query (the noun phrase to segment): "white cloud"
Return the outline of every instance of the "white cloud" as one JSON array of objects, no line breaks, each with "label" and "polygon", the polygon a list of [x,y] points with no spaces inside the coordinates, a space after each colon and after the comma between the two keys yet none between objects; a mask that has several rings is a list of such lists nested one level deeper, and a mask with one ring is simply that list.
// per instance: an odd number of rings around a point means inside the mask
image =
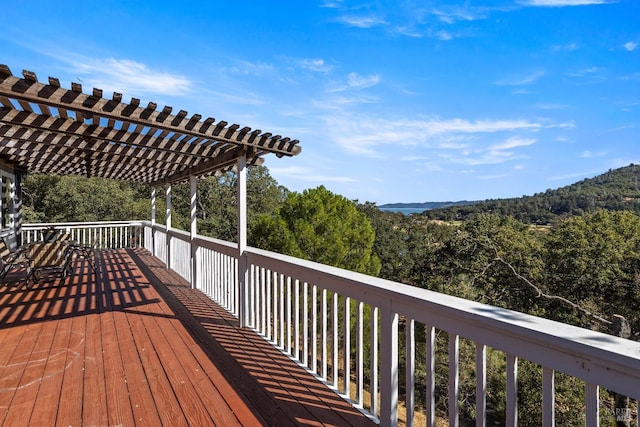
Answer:
[{"label": "white cloud", "polygon": [[441,40],[445,41],[452,40],[453,38],[453,36],[448,32],[443,30],[436,32],[436,37]]},{"label": "white cloud", "polygon": [[546,72],[542,70],[537,70],[523,76],[515,77],[511,77],[499,80],[494,83],[497,85],[514,85],[512,86],[528,85],[532,84],[544,76],[545,76]]},{"label": "white cloud", "polygon": [[358,73],[352,72],[347,75],[346,81],[338,84],[334,84],[331,88],[328,89],[328,92],[339,92],[352,89],[353,90],[358,90],[363,89],[377,85],[381,80],[380,76],[376,74],[366,75],[362,75]]},{"label": "white cloud", "polygon": [[227,70],[235,74],[248,75],[261,75],[268,74],[272,73],[275,69],[272,65],[260,62],[238,61],[237,65],[228,68]]},{"label": "white cloud", "polygon": [[637,47],[637,43],[630,41],[624,44],[624,48],[628,51],[634,51]]},{"label": "white cloud", "polygon": [[551,46],[550,50],[553,52],[561,52],[574,51],[578,49],[578,45],[575,43],[568,43],[570,44],[561,45],[557,45]]},{"label": "white cloud", "polygon": [[515,136],[513,136],[503,142],[489,147],[489,150],[494,151],[507,150],[519,147],[528,146],[536,143],[536,139],[525,139]]},{"label": "white cloud", "polygon": [[339,21],[349,26],[360,28],[371,28],[375,26],[386,25],[387,23],[386,21],[377,17],[373,16],[343,16],[339,18]]},{"label": "white cloud", "polygon": [[594,66],[594,67],[585,68],[575,72],[568,75],[576,77],[581,77],[599,72],[599,68]]},{"label": "white cloud", "polygon": [[[477,152],[487,153],[491,152],[493,157],[503,156],[504,151],[515,149],[536,143],[536,139],[524,138],[512,134],[519,132],[537,132],[544,129],[554,128],[573,127],[572,123],[551,123],[543,121],[515,120],[469,120],[458,118],[446,120],[435,118],[419,120],[404,119],[390,120],[336,114],[326,118],[328,138],[336,143],[348,152],[376,157],[383,157],[387,154],[381,154],[382,147],[417,147],[421,150],[435,151],[440,155],[444,152],[459,152],[460,156],[467,157]],[[507,137],[499,136],[499,142],[490,134],[506,133]],[[458,157],[449,153],[452,159]]]},{"label": "white cloud", "polygon": [[342,4],[342,0],[325,0],[321,6],[319,7],[332,8],[337,8],[341,6]]},{"label": "white cloud", "polygon": [[580,155],[580,157],[585,158],[592,158],[605,156],[608,153],[604,152],[596,152],[588,151],[589,150],[585,151]]},{"label": "white cloud", "polygon": [[451,6],[447,8],[435,9],[430,12],[437,17],[441,21],[448,24],[452,24],[461,21],[473,21],[487,18],[489,8],[477,7],[468,7],[468,3],[467,1],[465,7],[455,6]]},{"label": "white cloud", "polygon": [[81,75],[95,87],[107,90],[125,91],[131,93],[146,93],[170,95],[183,95],[189,92],[193,84],[190,80],[182,76],[150,69],[147,65],[133,60],[109,58],[99,59],[84,58],[73,63],[77,73]]},{"label": "white cloud", "polygon": [[353,72],[348,75],[348,84],[350,88],[359,89],[370,87],[375,85],[380,82],[380,77],[376,74],[364,76],[354,72]]},{"label": "white cloud", "polygon": [[545,110],[553,110],[566,109],[568,106],[564,104],[543,103],[542,103],[536,103],[534,107],[538,109]]},{"label": "white cloud", "polygon": [[523,0],[519,3],[529,6],[555,7],[574,6],[592,5],[607,4],[613,3],[616,1],[606,0]]},{"label": "white cloud", "polygon": [[327,64],[321,59],[303,59],[298,62],[301,68],[310,70],[316,72],[326,73],[330,72],[333,68],[332,66]]}]

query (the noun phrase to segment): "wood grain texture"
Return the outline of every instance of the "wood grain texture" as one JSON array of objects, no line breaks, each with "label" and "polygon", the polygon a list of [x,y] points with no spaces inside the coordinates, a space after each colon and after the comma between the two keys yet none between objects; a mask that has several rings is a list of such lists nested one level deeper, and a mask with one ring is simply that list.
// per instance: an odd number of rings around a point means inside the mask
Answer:
[{"label": "wood grain texture", "polygon": [[238,327],[234,318],[184,281],[143,250],[110,250],[99,252],[97,277],[83,259],[74,259],[74,274],[64,282],[58,278],[27,288],[17,282],[23,272],[12,272],[0,288],[0,426],[57,425],[124,425],[157,426],[215,425],[219,426],[374,425],[370,420],[252,331]]}]

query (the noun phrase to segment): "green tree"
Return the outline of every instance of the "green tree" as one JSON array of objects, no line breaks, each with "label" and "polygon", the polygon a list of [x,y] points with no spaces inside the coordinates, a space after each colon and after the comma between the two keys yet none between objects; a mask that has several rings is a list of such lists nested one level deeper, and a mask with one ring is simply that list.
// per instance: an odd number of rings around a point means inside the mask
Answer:
[{"label": "green tree", "polygon": [[25,179],[25,208],[33,210],[30,215],[34,216],[37,220],[53,222],[66,221],[93,221],[116,220],[147,219],[148,215],[143,218],[137,217],[138,212],[134,209],[134,193],[126,182],[78,176],[51,177],[43,175],[36,175]]},{"label": "green tree", "polygon": [[380,262],[373,253],[374,231],[366,215],[358,211],[355,203],[343,197],[332,193],[323,186],[307,190],[302,193],[290,193],[277,214],[264,215],[251,227],[250,244],[268,249],[283,251],[289,254],[318,262],[359,272],[377,275],[380,270]]},{"label": "green tree", "polygon": [[387,212],[381,211],[374,203],[366,202],[363,204],[358,204],[357,209],[366,215],[370,222],[374,230],[375,235],[373,247],[374,252],[381,262],[380,277],[388,280],[403,281],[408,277],[413,264],[413,258],[409,252],[408,241],[408,235],[410,231],[407,217],[401,213],[397,212]]},{"label": "green tree", "polygon": [[[546,268],[547,280],[555,293],[562,295],[610,320],[614,314],[622,315],[630,322],[632,331],[639,331],[640,323],[636,309],[640,303],[640,217],[631,212],[625,211],[608,212],[603,210],[596,213],[567,219],[551,229],[546,240],[547,257]],[[556,310],[553,315],[559,320],[576,323],[562,314],[562,310]],[[591,319],[581,319],[578,324],[584,326],[593,326]]]}]

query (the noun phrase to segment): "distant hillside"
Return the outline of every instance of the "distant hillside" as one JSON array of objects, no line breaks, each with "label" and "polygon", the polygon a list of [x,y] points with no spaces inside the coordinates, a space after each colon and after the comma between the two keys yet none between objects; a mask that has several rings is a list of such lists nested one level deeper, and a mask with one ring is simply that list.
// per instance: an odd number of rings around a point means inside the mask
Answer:
[{"label": "distant hillside", "polygon": [[445,202],[434,202],[412,203],[396,203],[384,204],[377,207],[387,209],[420,209],[427,210],[434,209],[445,208],[453,206],[458,206],[471,205],[478,202],[474,201],[458,201],[456,202],[449,201]]},{"label": "distant hillside", "polygon": [[549,189],[543,193],[517,198],[486,200],[463,206],[452,206],[432,209],[424,212],[425,216],[431,219],[445,220],[449,221],[465,219],[469,215],[477,213],[494,213],[512,216],[521,221],[526,223],[543,225],[548,224],[558,217],[572,215],[580,215],[603,209],[615,211],[620,210],[630,210],[640,215],[640,165],[632,165],[609,171],[593,178],[583,180],[568,186],[553,190]]}]

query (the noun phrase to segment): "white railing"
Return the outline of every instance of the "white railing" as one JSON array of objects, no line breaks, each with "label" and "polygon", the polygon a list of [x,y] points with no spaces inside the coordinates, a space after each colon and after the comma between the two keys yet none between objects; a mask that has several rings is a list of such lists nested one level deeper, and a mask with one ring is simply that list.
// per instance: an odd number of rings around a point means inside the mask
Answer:
[{"label": "white railing", "polygon": [[97,249],[105,249],[128,248],[144,246],[144,239],[143,226],[142,222],[120,221],[115,221],[111,222],[60,223],[45,223],[23,224],[21,228],[22,243],[26,244],[37,241],[42,241],[51,230],[68,235],[72,241],[82,245],[93,246]]},{"label": "white railing", "polygon": [[[503,373],[506,380],[504,421],[508,425],[516,425],[518,420],[518,364],[520,360],[530,361],[540,367],[542,416],[537,424],[554,426],[557,414],[555,381],[560,373],[582,380],[584,392],[584,424],[597,427],[603,405],[599,396],[600,388],[636,399],[640,399],[640,343],[512,311],[470,301],[316,263],[253,248],[246,250],[247,284],[244,301],[240,301],[238,287],[238,250],[236,244],[198,236],[194,241],[196,287],[235,315],[245,311],[249,325],[273,344],[385,427],[398,424],[399,407],[403,407],[406,425],[413,425],[416,412],[422,412],[429,426],[436,425],[436,400],[446,400],[448,425],[459,426],[461,408],[460,373],[473,370],[475,379],[475,417],[477,425],[486,425],[488,392],[487,373],[489,352],[500,352],[505,368]],[[170,234],[170,250],[166,251],[166,228],[143,223],[144,231],[134,235],[145,236],[144,247],[155,250],[157,256],[170,256],[169,265],[188,280],[191,276],[191,248],[188,234],[173,230]],[[417,371],[424,372],[425,398],[419,403],[416,398]],[[461,348],[475,356],[473,367],[462,366]],[[606,408],[619,416],[638,418],[636,412],[622,408]],[[437,364],[446,364],[446,374],[437,373]],[[404,402],[399,402],[399,385],[404,388]],[[436,384],[443,381],[447,387],[437,389]]]},{"label": "white railing", "polygon": [[231,313],[238,317],[239,311],[238,309],[237,274],[238,265],[237,260],[237,245],[229,242],[200,236],[196,239],[198,264],[197,277],[197,288],[203,292]]},{"label": "white railing", "polygon": [[[414,411],[423,407],[427,425],[435,425],[436,331],[448,334],[448,423],[453,426],[459,425],[460,339],[470,340],[475,346],[476,416],[477,425],[485,425],[487,389],[487,348],[503,352],[506,360],[506,424],[516,426],[518,417],[517,394],[518,359],[528,360],[540,366],[542,379],[542,425],[554,425],[555,414],[554,393],[554,372],[561,372],[585,381],[586,404],[585,423],[591,426],[599,425],[599,387],[636,399],[640,398],[640,343],[524,314],[290,257],[251,248],[248,252],[251,325],[268,339],[359,406],[363,406],[364,391],[368,389],[372,398],[366,409],[384,425],[395,425],[398,420],[398,384],[403,383],[405,390],[406,425],[413,425]],[[426,400],[417,405],[415,400],[416,344],[415,327],[417,323],[424,325],[426,338],[420,347],[425,348]],[[403,319],[404,343],[398,340],[399,318]],[[631,412],[623,413],[623,408],[615,408],[617,416],[630,416]],[[405,378],[399,378],[400,364],[404,366]],[[405,353],[405,360],[399,360],[399,352]],[[365,352],[365,340],[369,341],[369,351]]]}]

